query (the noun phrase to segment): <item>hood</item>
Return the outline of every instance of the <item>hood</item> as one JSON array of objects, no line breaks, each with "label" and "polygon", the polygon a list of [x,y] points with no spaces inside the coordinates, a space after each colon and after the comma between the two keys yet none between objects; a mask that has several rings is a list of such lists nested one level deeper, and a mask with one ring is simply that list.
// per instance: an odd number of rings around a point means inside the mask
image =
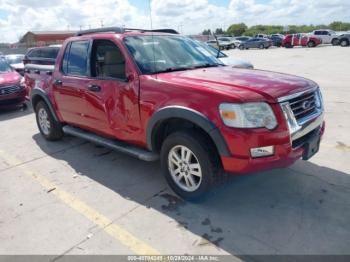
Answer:
[{"label": "hood", "polygon": [[227,66],[217,67],[201,69],[163,73],[157,75],[158,80],[175,83],[176,84],[190,86],[200,86],[212,89],[222,93],[226,93],[235,96],[241,100],[250,99],[245,97],[249,93],[255,93],[255,97],[263,97],[267,101],[272,103],[277,102],[277,98],[308,90],[317,85],[312,81],[301,77],[268,71],[234,68]]},{"label": "hood", "polygon": [[16,84],[20,82],[21,78],[21,77],[17,72],[13,71],[14,72],[9,72],[1,73],[0,71],[0,86],[11,84]]},{"label": "hood", "polygon": [[221,61],[226,65],[239,68],[245,68],[250,69],[254,68],[252,64],[248,61],[241,59],[230,57],[223,57],[218,59]]}]

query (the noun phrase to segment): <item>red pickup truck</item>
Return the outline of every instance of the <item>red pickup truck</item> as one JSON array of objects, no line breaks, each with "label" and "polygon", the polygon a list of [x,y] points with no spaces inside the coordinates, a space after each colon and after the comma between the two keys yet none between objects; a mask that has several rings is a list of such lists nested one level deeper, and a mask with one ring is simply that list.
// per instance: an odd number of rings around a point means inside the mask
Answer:
[{"label": "red pickup truck", "polygon": [[284,37],[282,41],[282,46],[286,47],[287,48],[292,48],[295,46],[314,47],[318,46],[318,45],[322,44],[322,39],[319,38],[314,36],[305,34],[299,34],[289,34]]},{"label": "red pickup truck", "polygon": [[56,140],[68,133],[148,161],[160,160],[165,177],[172,189],[183,198],[192,199],[200,197],[226,172],[239,174],[289,166],[300,158],[307,160],[317,152],[324,129],[322,97],[318,85],[313,81],[290,75],[258,70],[235,69],[224,65],[214,56],[205,51],[198,43],[171,30],[142,30],[119,28],[106,28],[83,31],[65,41],[58,55],[54,69],[40,65],[37,70],[33,64],[26,71],[26,82],[31,88],[31,99],[40,132],[47,140]]}]

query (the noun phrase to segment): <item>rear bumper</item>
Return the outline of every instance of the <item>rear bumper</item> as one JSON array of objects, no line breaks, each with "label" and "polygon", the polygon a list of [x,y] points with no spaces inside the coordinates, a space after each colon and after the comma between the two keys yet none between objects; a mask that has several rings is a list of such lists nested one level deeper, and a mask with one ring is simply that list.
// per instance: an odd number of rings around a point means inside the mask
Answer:
[{"label": "rear bumper", "polygon": [[[269,139],[268,135],[265,136],[260,134],[255,137],[251,138],[255,143],[250,147],[257,147],[269,145],[274,145],[275,150],[272,156],[256,158],[252,158],[249,154],[241,155],[221,156],[221,159],[224,170],[227,172],[235,174],[244,174],[273,169],[278,168],[284,168],[289,166],[302,157],[304,153],[304,148],[303,144],[293,147],[291,142],[289,141],[285,143],[279,144],[266,143]],[[322,137],[325,129],[325,124],[323,121],[321,124],[311,131],[316,135]],[[274,135],[281,135],[281,133]]]}]

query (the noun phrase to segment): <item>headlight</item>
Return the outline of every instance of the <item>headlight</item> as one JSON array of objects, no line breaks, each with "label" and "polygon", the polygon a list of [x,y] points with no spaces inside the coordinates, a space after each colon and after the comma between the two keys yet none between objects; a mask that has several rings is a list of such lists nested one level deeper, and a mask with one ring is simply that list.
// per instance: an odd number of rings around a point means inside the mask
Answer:
[{"label": "headlight", "polygon": [[224,103],[219,106],[220,114],[223,121],[227,126],[239,128],[259,128],[264,127],[268,129],[273,129],[277,126],[277,122],[274,114],[271,108],[267,103],[261,102],[253,102],[251,103],[236,104],[228,103]]}]

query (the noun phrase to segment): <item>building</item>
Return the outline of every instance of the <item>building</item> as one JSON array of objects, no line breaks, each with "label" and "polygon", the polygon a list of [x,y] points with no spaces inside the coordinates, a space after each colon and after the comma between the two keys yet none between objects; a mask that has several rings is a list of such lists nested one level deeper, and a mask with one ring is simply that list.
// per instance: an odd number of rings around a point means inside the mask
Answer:
[{"label": "building", "polygon": [[54,44],[59,44],[61,43],[66,39],[72,36],[77,32],[74,31],[29,31],[20,39],[20,43],[25,45],[27,47],[42,46]]}]

